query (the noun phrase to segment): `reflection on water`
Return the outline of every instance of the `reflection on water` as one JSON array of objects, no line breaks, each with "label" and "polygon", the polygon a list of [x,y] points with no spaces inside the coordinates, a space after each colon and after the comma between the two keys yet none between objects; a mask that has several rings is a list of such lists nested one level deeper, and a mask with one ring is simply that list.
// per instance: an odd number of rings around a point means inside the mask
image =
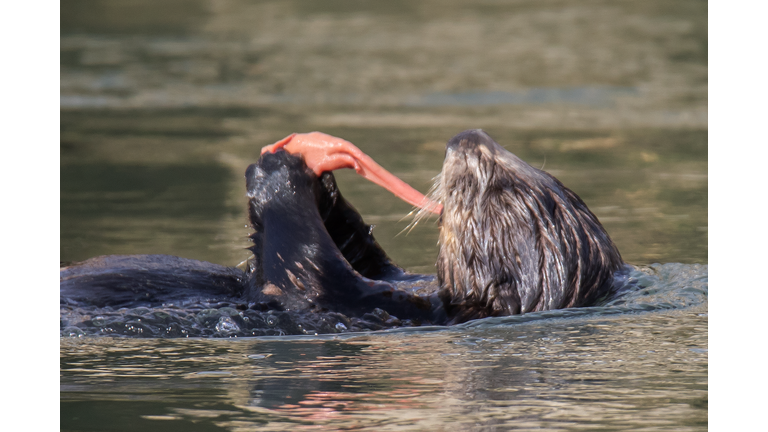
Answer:
[{"label": "reflection on water", "polygon": [[[212,318],[210,325],[221,339],[186,339],[183,334],[167,335],[178,339],[65,338],[61,340],[61,430],[93,430],[118,423],[128,430],[144,428],[249,430],[257,426],[272,430],[292,430],[305,428],[416,429],[435,430],[449,424],[460,429],[513,428],[553,430],[595,429],[602,430],[653,428],[696,431],[707,427],[708,391],[707,306],[708,278],[706,265],[667,264],[648,267],[633,274],[637,288],[603,306],[545,312],[472,321],[455,327],[418,327],[343,335],[236,338],[244,334],[219,329],[221,321],[211,308],[191,317],[193,321]],[[90,330],[116,325],[101,317],[92,317]],[[154,325],[140,317],[129,324],[137,327]],[[146,307],[122,313],[151,314]]]},{"label": "reflection on water", "polygon": [[239,430],[262,426],[270,430],[291,430],[303,428],[363,428],[368,430],[415,429],[433,430],[449,424],[461,430],[493,427],[554,430],[572,430],[586,427],[598,430],[653,428],[684,430],[707,428],[707,321],[705,309],[695,308],[676,312],[603,317],[599,319],[561,319],[509,326],[480,326],[470,329],[361,335],[349,338],[234,340],[156,340],[95,339],[62,340],[62,429],[91,429],[102,422],[98,412],[113,412],[115,424],[131,421],[132,428],[179,428],[186,427]]},{"label": "reflection on water", "polygon": [[[599,311],[581,310],[477,322],[464,326],[366,334],[241,340],[74,338],[61,339],[61,430],[217,430],[327,428],[458,430],[510,429],[591,430],[643,429],[704,430],[707,426],[707,267],[707,249],[707,3],[695,0],[630,2],[596,1],[437,2],[176,0],[123,2],[68,0],[61,2],[61,261],[77,261],[101,254],[164,253],[233,266],[248,256],[243,173],[262,147],[295,131],[319,130],[349,139],[398,176],[424,192],[440,170],[446,141],[461,130],[480,127],[522,159],[551,173],[581,196],[602,222],[629,264],[682,263],[651,268],[658,279],[624,304],[612,304]],[[342,192],[375,227],[375,237],[396,262],[417,272],[434,272],[437,227],[427,221],[405,236],[409,206],[348,171],[336,175]],[[78,316],[80,322],[99,320],[92,316]]]}]

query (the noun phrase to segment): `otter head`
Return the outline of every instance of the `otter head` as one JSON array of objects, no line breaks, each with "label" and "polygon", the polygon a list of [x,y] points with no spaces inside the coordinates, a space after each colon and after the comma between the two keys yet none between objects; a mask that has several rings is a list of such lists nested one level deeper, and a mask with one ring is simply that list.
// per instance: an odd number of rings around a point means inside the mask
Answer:
[{"label": "otter head", "polygon": [[443,169],[431,194],[432,198],[444,205],[440,219],[439,252],[437,264],[438,279],[448,312],[455,311],[454,321],[584,305],[590,304],[609,286],[612,273],[622,265],[620,254],[597,219],[579,197],[546,172],[534,168],[503,148],[482,130],[468,130],[457,135],[448,142]]}]

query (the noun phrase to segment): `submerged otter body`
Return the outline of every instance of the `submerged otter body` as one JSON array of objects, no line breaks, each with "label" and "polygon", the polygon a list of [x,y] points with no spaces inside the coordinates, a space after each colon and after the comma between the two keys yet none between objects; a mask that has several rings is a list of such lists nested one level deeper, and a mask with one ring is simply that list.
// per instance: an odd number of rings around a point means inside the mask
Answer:
[{"label": "submerged otter body", "polygon": [[234,299],[268,308],[307,312],[334,311],[358,317],[378,308],[400,318],[422,323],[449,324],[485,317],[590,305],[610,291],[613,274],[623,265],[618,250],[585,204],[551,175],[535,169],[501,147],[479,129],[459,134],[448,143],[444,167],[432,197],[444,205],[440,220],[440,247],[436,276],[410,274],[394,264],[371,235],[371,228],[342,196],[330,171],[317,177],[300,156],[281,151],[265,154],[246,171],[249,216],[252,228],[253,254],[246,271],[181,258],[158,255],[95,258],[61,270],[61,302],[116,307],[163,303],[187,298]]}]

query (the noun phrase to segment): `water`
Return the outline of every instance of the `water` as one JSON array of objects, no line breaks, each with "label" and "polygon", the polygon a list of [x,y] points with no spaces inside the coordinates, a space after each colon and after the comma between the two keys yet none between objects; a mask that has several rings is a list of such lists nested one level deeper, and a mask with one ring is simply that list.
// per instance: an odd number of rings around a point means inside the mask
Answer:
[{"label": "water", "polygon": [[[274,317],[277,326],[246,324],[237,305],[188,305],[180,310],[61,311],[61,430],[227,429],[503,430],[514,428],[553,430],[705,430],[707,426],[707,6],[705,2],[472,2],[316,2],[138,1],[123,3],[62,1],[61,74],[61,261],[76,261],[103,254],[164,253],[234,266],[248,256],[243,172],[263,146],[296,131],[319,130],[351,140],[389,170],[423,192],[440,169],[446,140],[463,129],[483,127],[496,141],[531,164],[549,171],[582,197],[604,225],[643,286],[612,303],[598,307],[478,321],[450,328],[418,327],[405,329],[381,319],[353,322],[337,316],[321,317],[283,337],[285,317]],[[405,235],[409,206],[348,171],[336,175],[342,192],[375,228],[374,236],[397,263],[415,272],[434,273],[437,227],[428,221]],[[265,331],[247,339],[254,327]]]},{"label": "water", "polygon": [[480,320],[449,328],[413,328],[339,335],[214,339],[63,338],[61,344],[61,430],[96,430],[108,425],[110,430],[156,429],[239,430],[359,429],[364,430],[441,430],[447,427],[469,430],[541,429],[548,430],[702,430],[707,428],[707,269],[701,265],[668,264],[651,266],[633,275],[647,288],[634,291],[604,306]]},{"label": "water", "polygon": [[707,318],[702,307],[682,311],[587,318],[556,318],[512,325],[488,322],[469,328],[457,328],[431,332],[413,331],[361,334],[350,337],[276,338],[249,340],[164,340],[110,339],[62,340],[61,426],[63,430],[95,430],[110,424],[110,430],[160,429],[239,430],[361,429],[366,430],[496,430],[514,429],[575,430],[704,430],[707,426]]}]

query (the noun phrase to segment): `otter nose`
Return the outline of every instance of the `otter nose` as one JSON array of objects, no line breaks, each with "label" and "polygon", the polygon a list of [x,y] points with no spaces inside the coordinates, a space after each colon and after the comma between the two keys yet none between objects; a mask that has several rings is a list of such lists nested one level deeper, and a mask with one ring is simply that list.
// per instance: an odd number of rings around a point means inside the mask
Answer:
[{"label": "otter nose", "polygon": [[495,143],[491,137],[481,129],[472,129],[461,132],[449,140],[446,147],[446,151],[465,151],[470,150],[482,145],[492,149]]}]

